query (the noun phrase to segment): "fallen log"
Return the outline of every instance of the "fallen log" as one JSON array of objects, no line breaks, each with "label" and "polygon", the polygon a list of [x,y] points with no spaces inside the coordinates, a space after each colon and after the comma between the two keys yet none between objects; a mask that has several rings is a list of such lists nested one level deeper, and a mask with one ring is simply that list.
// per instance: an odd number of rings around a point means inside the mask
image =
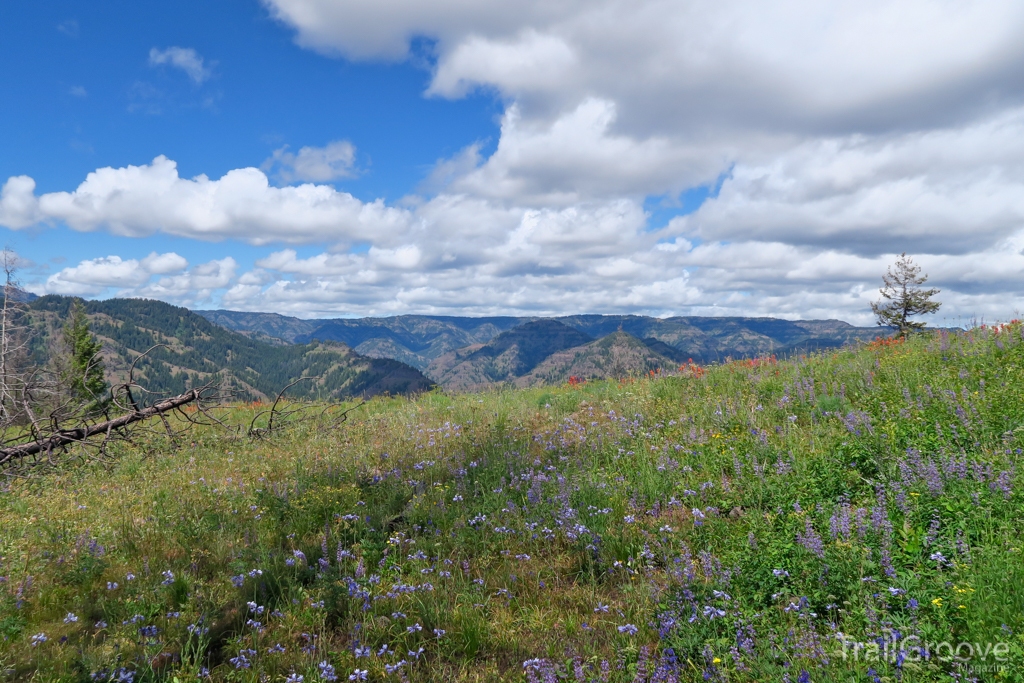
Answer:
[{"label": "fallen log", "polygon": [[101,434],[108,435],[113,431],[121,429],[129,425],[167,412],[199,400],[202,394],[202,389],[193,389],[188,392],[159,402],[149,407],[138,409],[114,419],[98,423],[60,431],[43,438],[39,438],[33,441],[0,449],[0,466],[8,465],[11,461],[43,453],[50,453],[71,444],[84,441],[93,436]]}]

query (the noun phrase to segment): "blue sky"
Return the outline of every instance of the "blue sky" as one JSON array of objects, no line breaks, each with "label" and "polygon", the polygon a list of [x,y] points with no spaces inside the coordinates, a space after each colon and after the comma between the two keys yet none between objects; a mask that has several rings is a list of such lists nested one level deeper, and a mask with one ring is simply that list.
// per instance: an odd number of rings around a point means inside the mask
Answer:
[{"label": "blue sky", "polygon": [[[338,138],[358,141],[358,176],[336,184],[359,198],[398,200],[415,189],[436,162],[477,140],[494,147],[502,108],[492,95],[480,95],[456,101],[422,97],[431,74],[413,62],[358,64],[324,57],[295,46],[291,32],[256,2],[184,2],[168,3],[102,2],[5,3],[0,9],[0,64],[21,66],[0,71],[0,99],[21,105],[0,107],[0,178],[25,174],[35,178],[40,193],[74,188],[96,167],[146,163],[161,153],[177,161],[182,176],[205,174],[215,178],[239,166],[259,166],[278,148],[323,145]],[[174,251],[193,261],[230,255],[249,267],[265,251],[236,240],[213,243],[157,235],[142,239],[78,232],[57,226],[4,235],[22,256],[50,268],[76,260],[117,254],[125,258],[141,258],[152,252]],[[187,44],[203,57],[211,75],[198,84],[179,68],[150,65],[149,50]]]},{"label": "blue sky", "polygon": [[389,0],[232,0],[218,3],[7,2],[0,8],[0,233],[24,260],[20,279],[29,290],[93,297],[148,296],[190,306],[269,310],[303,316],[608,312],[765,315],[872,322],[869,309],[886,266],[903,250],[913,254],[944,292],[942,317],[1012,318],[1024,303],[1024,85],[1024,8],[1004,0],[985,0],[958,8],[937,0],[909,0],[897,8],[879,1],[783,2],[770,11],[754,0],[525,3]]}]

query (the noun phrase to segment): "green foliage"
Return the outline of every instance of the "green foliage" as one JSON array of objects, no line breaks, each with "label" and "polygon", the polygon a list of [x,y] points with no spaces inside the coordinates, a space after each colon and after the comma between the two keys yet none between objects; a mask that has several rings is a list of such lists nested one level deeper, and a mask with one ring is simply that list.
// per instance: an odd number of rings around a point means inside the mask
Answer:
[{"label": "green foliage", "polygon": [[73,400],[86,406],[88,411],[94,411],[105,403],[105,394],[109,386],[105,379],[103,360],[101,356],[102,344],[92,334],[82,300],[76,298],[71,305],[68,318],[62,330],[62,338],[67,354],[66,376],[62,378],[68,389]]},{"label": "green foliage", "polygon": [[[315,376],[316,380],[298,384],[289,391],[289,398],[340,399],[356,396],[413,393],[429,389],[432,383],[416,370],[396,361],[363,357],[338,344],[316,342],[306,345],[275,346],[246,337],[217,326],[187,309],[155,301],[135,299],[116,299],[86,302],[50,295],[33,301],[30,308],[37,318],[44,320],[49,316],[78,320],[75,339],[91,339],[90,331],[105,341],[107,350],[116,356],[108,372],[124,374],[132,361],[136,361],[135,379],[149,392],[156,395],[177,394],[212,381],[218,381],[234,391],[240,401],[273,400],[285,386],[301,376]],[[41,361],[47,351],[44,335],[39,334],[35,355]]]},{"label": "green foliage", "polygon": [[[295,681],[360,680],[434,680],[781,681],[949,681],[953,674],[985,681],[1021,681],[1024,664],[1024,487],[1019,468],[1024,437],[1024,340],[1018,324],[955,334],[940,332],[781,362],[738,362],[670,376],[456,396],[428,393],[414,400],[377,398],[353,413],[341,432],[305,425],[272,439],[250,442],[213,429],[195,429],[191,446],[172,451],[161,437],[114,447],[107,463],[79,464],[10,482],[0,499],[0,633],[11,678],[67,682],[134,674],[138,681]],[[942,644],[971,649],[960,661],[947,657]],[[238,405],[231,419],[248,424],[254,408]],[[927,643],[933,656],[923,660],[913,648]]]},{"label": "green foliage", "polygon": [[931,301],[932,297],[939,293],[938,289],[923,289],[919,286],[927,282],[927,275],[920,275],[921,268],[913,263],[912,258],[902,253],[896,262],[894,271],[891,266],[883,277],[884,286],[879,290],[883,298],[878,302],[873,302],[871,306],[879,325],[896,328],[900,336],[905,336],[909,333],[924,328],[925,322],[911,320],[912,316],[935,313],[941,306],[940,302]]}]

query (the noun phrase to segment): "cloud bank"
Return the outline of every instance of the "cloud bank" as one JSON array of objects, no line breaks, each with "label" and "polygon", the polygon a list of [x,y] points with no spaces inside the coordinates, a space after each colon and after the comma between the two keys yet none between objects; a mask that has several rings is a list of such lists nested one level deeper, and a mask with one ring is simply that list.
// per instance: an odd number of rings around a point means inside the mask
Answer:
[{"label": "cloud bank", "polygon": [[[1010,318],[1024,302],[1024,60],[1024,5],[1006,0],[949,3],[942,0],[797,2],[624,0],[504,3],[494,2],[383,0],[263,0],[271,14],[294,31],[298,44],[336,58],[395,61],[409,59],[413,40],[428,39],[433,62],[425,97],[457,99],[482,88],[506,102],[496,151],[485,157],[473,142],[429,172],[417,194],[398,204],[361,200],[326,183],[356,175],[355,146],[348,141],[278,150],[260,168],[239,168],[217,179],[179,177],[175,163],[162,156],[145,165],[97,169],[72,191],[36,195],[32,178],[11,177],[0,192],[0,224],[17,229],[50,222],[132,236],[163,234],[266,245],[267,253],[250,272],[237,273],[237,264],[218,266],[215,275],[165,275],[111,261],[102,267],[125,273],[121,291],[136,292],[164,281],[165,292],[209,292],[227,306],[311,315],[365,315],[409,312],[504,313],[631,312],[839,317],[866,324],[881,275],[896,253],[909,251],[943,291],[946,316]],[[657,224],[651,207],[669,210],[688,190],[715,188],[696,211]],[[63,278],[73,283],[98,266],[82,263]],[[319,245],[320,255],[298,257],[298,245]]]}]

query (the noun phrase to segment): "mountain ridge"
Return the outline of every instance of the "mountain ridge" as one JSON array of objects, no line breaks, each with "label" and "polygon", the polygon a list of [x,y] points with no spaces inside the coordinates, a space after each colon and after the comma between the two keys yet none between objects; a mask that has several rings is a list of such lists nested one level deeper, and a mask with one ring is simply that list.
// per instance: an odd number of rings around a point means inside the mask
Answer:
[{"label": "mountain ridge", "polygon": [[[312,399],[340,399],[388,394],[403,394],[429,390],[434,384],[418,370],[399,361],[365,357],[339,342],[317,342],[305,345],[280,343],[272,345],[219,326],[192,311],[152,299],[114,299],[83,302],[93,334],[103,343],[102,354],[110,382],[125,382],[129,365],[149,349],[149,353],[136,364],[136,375],[143,387],[154,395],[176,394],[213,380],[232,390],[239,400],[271,400],[292,381],[304,376],[313,376],[316,380],[297,384],[288,391],[289,397]],[[36,361],[42,363],[68,314],[73,298],[49,295],[31,301],[25,308],[31,327],[30,350]]]},{"label": "mountain ridge", "polygon": [[623,378],[661,369],[672,368],[677,364],[675,360],[655,351],[646,342],[624,331],[619,330],[588,343],[552,353],[527,373],[517,378],[513,383],[516,387],[528,387],[549,384],[561,384],[573,378],[581,380]]},{"label": "mountain ridge", "polygon": [[432,378],[447,389],[456,390],[471,390],[511,382],[531,371],[555,352],[577,347],[592,342],[592,338],[560,322],[549,318],[529,322],[499,334],[486,344],[476,345],[441,356],[433,361],[426,371],[427,376]]},{"label": "mountain ridge", "polygon": [[[888,332],[875,327],[856,327],[840,320],[793,321],[766,317],[737,317],[679,316],[664,318],[634,315],[583,314],[551,318],[596,339],[621,329],[650,345],[665,344],[655,350],[679,363],[691,359],[698,363],[721,362],[729,359],[774,354],[780,357],[838,347],[853,341],[873,339]],[[544,318],[503,316],[481,317],[410,315],[378,318],[306,320],[273,314],[261,314],[219,310],[196,312],[223,326],[250,334],[278,335],[284,341],[332,340],[347,343],[357,352],[372,357],[397,359],[426,372],[435,360],[456,350],[490,342],[497,335],[521,325]],[[263,324],[259,316],[273,316]]]}]

